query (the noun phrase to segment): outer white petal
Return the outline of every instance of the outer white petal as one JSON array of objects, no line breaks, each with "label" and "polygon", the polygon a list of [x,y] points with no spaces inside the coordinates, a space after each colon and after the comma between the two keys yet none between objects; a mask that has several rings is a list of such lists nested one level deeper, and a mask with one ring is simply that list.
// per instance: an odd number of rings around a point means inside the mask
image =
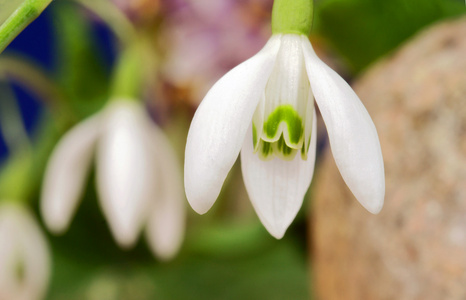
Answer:
[{"label": "outer white petal", "polygon": [[41,195],[41,202],[40,206],[43,217],[48,228],[53,232],[60,233],[67,229],[81,197],[94,150],[94,145],[100,132],[100,115],[96,115],[84,121],[73,128],[63,137],[55,148],[49,160],[44,177]]},{"label": "outer white petal", "polygon": [[149,120],[142,106],[138,102],[124,101],[114,101],[104,111],[105,115],[103,131],[97,147],[97,155],[96,159],[97,167],[97,186],[103,211],[115,239],[123,247],[128,247],[133,245],[146,221],[151,208],[152,192],[152,185],[156,182],[155,171],[152,166],[152,153],[150,147],[148,131]]},{"label": "outer white petal", "polygon": [[191,124],[187,139],[185,158],[185,186],[187,198],[193,209],[200,214],[207,212],[216,200],[227,175],[237,158],[242,146],[246,132],[250,126],[254,112],[264,91],[268,79],[273,67],[280,44],[280,35],[274,35],[260,52],[248,60],[239,65],[230,71],[218,81],[206,95],[196,112]]},{"label": "outer white petal", "polygon": [[314,113],[311,141],[307,160],[303,161],[300,155],[296,155],[294,160],[290,161],[286,161],[276,157],[269,161],[264,161],[259,158],[258,155],[253,153],[252,140],[252,135],[248,133],[241,154],[241,164],[244,182],[252,203],[260,219],[271,235],[278,239],[282,238],[285,232],[293,220],[302,205],[303,199],[312,179],[314,170],[316,150],[316,118]]},{"label": "outer white petal", "polygon": [[342,176],[349,188],[361,204],[372,213],[378,213],[383,206],[385,190],[384,168],[382,154],[376,129],[367,111],[357,96],[351,88],[336,72],[331,69],[317,57],[307,37],[302,36],[303,51],[305,58],[306,67],[313,92],[327,128],[331,147],[334,158]]},{"label": "outer white petal", "polygon": [[164,260],[169,260],[176,254],[180,247],[184,238],[186,213],[184,191],[180,166],[177,160],[169,142],[162,132],[155,125],[153,128],[153,144],[155,163],[154,167],[161,175],[158,184],[153,183],[157,189],[154,193],[154,204],[147,227],[146,235],[151,249],[156,256]]},{"label": "outer white petal", "polygon": [[[50,262],[49,249],[45,237],[34,218],[31,214],[22,207],[12,204],[4,204],[0,206],[0,299],[19,300],[37,300],[42,299],[45,294],[48,284],[50,273]],[[18,277],[18,266],[21,266],[22,272],[22,276]]]}]

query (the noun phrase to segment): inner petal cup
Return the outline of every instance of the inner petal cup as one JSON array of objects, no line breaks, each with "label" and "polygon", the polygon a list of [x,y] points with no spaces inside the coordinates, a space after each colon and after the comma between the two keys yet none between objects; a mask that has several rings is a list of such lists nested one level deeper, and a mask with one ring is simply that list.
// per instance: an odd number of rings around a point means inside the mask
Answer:
[{"label": "inner petal cup", "polygon": [[310,86],[305,67],[300,36],[293,34],[288,34],[282,36],[282,43],[273,70],[267,83],[264,97],[256,110],[255,115],[263,114],[262,118],[257,117],[253,119],[253,139],[254,149],[262,160],[270,160],[275,156],[285,160],[292,160],[299,151],[303,152],[303,157],[306,157],[307,147],[304,147],[305,133],[308,133],[307,137],[308,141],[311,133],[305,130],[307,117],[312,121],[312,110],[308,112],[309,100]]}]

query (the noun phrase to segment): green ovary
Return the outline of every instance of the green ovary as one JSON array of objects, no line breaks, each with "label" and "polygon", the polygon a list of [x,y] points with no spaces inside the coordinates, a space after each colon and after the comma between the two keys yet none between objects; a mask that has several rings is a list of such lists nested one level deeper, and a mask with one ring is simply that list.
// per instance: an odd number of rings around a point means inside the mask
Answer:
[{"label": "green ovary", "polygon": [[[263,124],[263,130],[262,135],[258,135],[256,124],[253,123],[252,129],[253,131],[253,145],[260,158],[264,160],[269,160],[276,156],[285,160],[293,160],[299,149],[304,158],[307,150],[303,142],[304,128],[302,119],[291,105],[287,104],[278,107],[271,113]],[[285,138],[285,129],[288,138]],[[280,125],[286,123],[285,127]]]}]

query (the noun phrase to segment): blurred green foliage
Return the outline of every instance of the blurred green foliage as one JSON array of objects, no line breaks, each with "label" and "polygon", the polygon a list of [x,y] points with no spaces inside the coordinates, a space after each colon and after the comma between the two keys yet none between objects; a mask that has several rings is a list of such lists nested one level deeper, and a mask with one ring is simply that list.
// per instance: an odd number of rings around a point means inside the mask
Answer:
[{"label": "blurred green foliage", "polygon": [[49,236],[53,248],[54,266],[48,299],[90,299],[102,300],[185,299],[310,299],[307,253],[302,245],[301,236],[292,231],[280,241],[276,240],[269,235],[257,219],[241,224],[212,219],[208,222],[196,223],[192,219],[188,227],[187,237],[181,252],[175,260],[165,263],[155,261],[142,238],[134,249],[123,251],[115,244],[98,206],[97,196],[93,183],[95,178],[91,175],[87,191],[67,233],[62,236]]},{"label": "blurred green foliage", "polygon": [[95,112],[103,106],[109,95],[110,73],[105,67],[102,50],[99,46],[98,39],[95,33],[94,28],[89,21],[89,15],[86,15],[81,7],[72,1],[62,1],[54,3],[51,7],[53,14],[53,18],[55,34],[57,77],[57,81],[63,89],[68,98],[68,102],[70,109],[76,113],[78,118],[80,119]]},{"label": "blurred green foliage", "polygon": [[323,36],[346,60],[352,72],[359,72],[376,60],[393,50],[424,27],[443,19],[457,16],[466,13],[465,3],[461,0],[390,0],[386,1],[380,0],[322,0],[317,2],[315,16],[315,33]]}]

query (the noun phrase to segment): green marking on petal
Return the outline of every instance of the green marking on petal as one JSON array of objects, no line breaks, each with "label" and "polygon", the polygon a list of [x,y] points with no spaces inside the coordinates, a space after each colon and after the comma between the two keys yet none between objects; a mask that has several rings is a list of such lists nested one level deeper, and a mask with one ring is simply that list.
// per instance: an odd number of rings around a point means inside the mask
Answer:
[{"label": "green marking on petal", "polygon": [[294,108],[289,104],[278,106],[268,117],[267,120],[264,124],[263,130],[268,138],[274,138],[277,134],[281,123],[284,122],[287,124],[288,131],[290,142],[295,145],[299,144],[304,132],[303,122],[301,118]]},{"label": "green marking on petal", "polygon": [[285,160],[293,160],[295,156],[297,151],[295,149],[288,147],[282,134],[280,138],[276,143],[275,154],[279,157]]},{"label": "green marking on petal", "polygon": [[284,155],[286,156],[290,154],[292,154],[291,153],[293,149],[287,146],[283,136],[282,134],[280,138],[277,142],[278,150],[279,151]]},{"label": "green marking on petal", "polygon": [[289,161],[293,160],[298,150],[289,147],[286,143],[283,135],[282,134],[277,142],[269,142],[262,140],[259,141],[259,149],[258,154],[260,159],[266,161],[273,159],[275,157],[285,160]]},{"label": "green marking on petal", "polygon": [[257,129],[254,123],[252,124],[253,138],[253,145],[254,149],[258,149],[256,147],[258,142],[257,135]]},{"label": "green marking on petal", "polygon": [[271,160],[274,156],[272,155],[274,151],[273,148],[272,143],[267,142],[260,140],[259,143],[259,149],[258,154],[260,159],[266,161]]},{"label": "green marking on petal", "polygon": [[307,154],[309,150],[310,146],[311,135],[309,135],[307,142],[303,144],[302,148],[301,149],[301,156],[303,160],[307,160]]},{"label": "green marking on petal", "polygon": [[264,141],[262,145],[262,149],[261,151],[263,156],[266,157],[270,155],[273,151],[271,143],[265,142]]}]

